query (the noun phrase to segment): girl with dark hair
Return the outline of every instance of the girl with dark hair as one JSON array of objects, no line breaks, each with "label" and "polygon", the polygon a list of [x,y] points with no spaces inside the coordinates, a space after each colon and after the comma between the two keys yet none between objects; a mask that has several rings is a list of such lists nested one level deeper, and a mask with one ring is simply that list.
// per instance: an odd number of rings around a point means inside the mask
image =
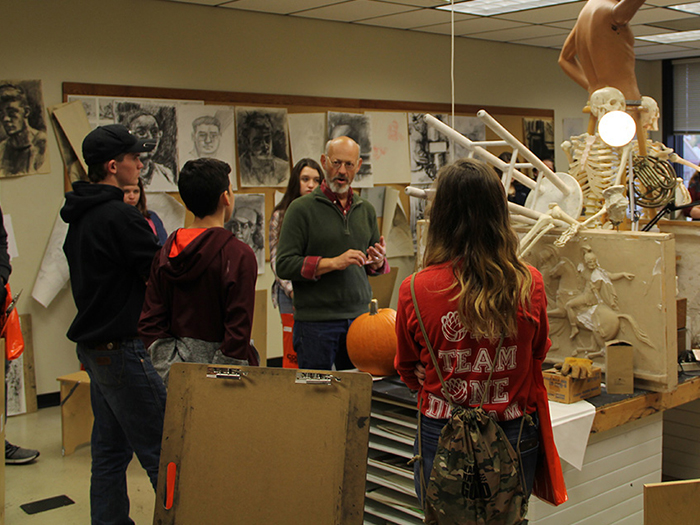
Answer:
[{"label": "girl with dark hair", "polygon": [[123,187],[124,195],[124,202],[136,207],[148,222],[153,232],[158,239],[158,243],[162,246],[167,239],[168,235],[165,229],[162,221],[156,213],[147,209],[146,200],[143,183],[139,176],[138,185],[128,185]]},{"label": "girl with dark hair", "polygon": [[[691,200],[690,202],[695,202],[700,201],[700,171],[696,171],[692,176],[688,184],[688,190],[690,194]],[[685,217],[689,217],[694,220],[700,220],[700,206],[694,206],[689,208],[685,208],[681,211]]]},{"label": "girl with dark hair", "polygon": [[[536,269],[525,264],[517,257],[518,239],[511,227],[504,188],[492,168],[476,159],[462,159],[441,169],[438,175],[436,194],[429,212],[430,221],[423,269],[414,276],[416,298],[429,341],[437,354],[437,361],[452,401],[463,406],[478,406],[483,397],[483,409],[496,419],[520,457],[526,495],[531,493],[539,456],[557,457],[547,474],[555,477],[560,466],[554,443],[541,367],[550,346],[546,299],[542,276]],[[418,450],[418,437],[413,451],[422,459],[424,481],[429,479],[440,433],[448,420],[451,410],[419,324],[413,302],[409,276],[400,287],[396,327],[398,338],[398,348],[395,365],[403,381],[413,390],[418,390],[422,450]],[[414,473],[417,494],[422,499],[420,461],[416,461]]]},{"label": "girl with dark hair", "polygon": [[269,224],[269,237],[270,261],[272,270],[275,275],[275,281],[272,287],[272,297],[273,305],[279,308],[283,326],[283,345],[284,349],[283,364],[284,368],[297,368],[296,356],[292,342],[293,314],[292,297],[293,293],[291,281],[279,279],[276,272],[276,254],[279,237],[285,212],[293,200],[310,193],[318,186],[324,178],[322,169],[317,162],[309,158],[305,158],[298,161],[292,170],[285,194],[279,203],[274,209]]}]

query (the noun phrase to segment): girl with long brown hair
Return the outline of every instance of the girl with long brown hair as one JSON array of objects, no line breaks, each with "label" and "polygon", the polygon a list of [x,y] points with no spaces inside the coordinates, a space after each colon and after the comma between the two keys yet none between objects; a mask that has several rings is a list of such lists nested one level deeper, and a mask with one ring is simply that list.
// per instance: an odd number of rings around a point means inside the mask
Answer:
[{"label": "girl with long brown hair", "polygon": [[[483,400],[483,409],[497,420],[514,448],[519,451],[527,497],[531,493],[538,459],[544,451],[556,455],[541,368],[550,345],[544,285],[540,273],[520,260],[517,255],[518,239],[511,227],[504,188],[492,168],[478,160],[462,159],[441,169],[438,175],[436,194],[429,212],[430,222],[423,270],[415,274],[415,293],[427,336],[433,348],[450,397],[460,406],[477,406]],[[415,444],[415,454],[423,460],[415,463],[416,490],[421,499],[420,466],[422,462],[425,481],[429,479],[440,433],[450,415],[450,405],[444,394],[416,315],[408,277],[400,287],[397,316],[398,350],[395,363],[402,380],[413,390],[418,390],[422,450]],[[487,380],[493,367],[492,380]]]}]

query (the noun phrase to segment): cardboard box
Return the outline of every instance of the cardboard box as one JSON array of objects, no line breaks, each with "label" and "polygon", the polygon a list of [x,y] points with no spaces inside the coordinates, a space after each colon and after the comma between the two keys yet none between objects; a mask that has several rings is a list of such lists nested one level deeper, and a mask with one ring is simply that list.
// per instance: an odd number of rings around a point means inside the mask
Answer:
[{"label": "cardboard box", "polygon": [[605,377],[606,389],[609,394],[632,394],[634,391],[634,375],[633,370],[634,348],[629,342],[618,340],[606,341],[605,361],[606,367]]},{"label": "cardboard box", "polygon": [[544,381],[548,394],[548,400],[568,404],[599,395],[601,392],[601,367],[592,367],[593,376],[587,379],[574,379],[569,376],[562,376],[560,372],[554,368],[543,371]]}]

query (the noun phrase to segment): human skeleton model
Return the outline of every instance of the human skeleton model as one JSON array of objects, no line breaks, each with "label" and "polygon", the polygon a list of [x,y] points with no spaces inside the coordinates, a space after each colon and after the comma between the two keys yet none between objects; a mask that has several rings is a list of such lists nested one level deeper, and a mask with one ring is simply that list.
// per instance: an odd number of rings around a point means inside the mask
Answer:
[{"label": "human skeleton model", "polygon": [[[597,133],[591,134],[585,133],[578,136],[572,137],[561,145],[569,161],[569,172],[578,182],[582,189],[586,217],[590,217],[596,214],[603,207],[604,201],[603,191],[616,183],[621,171],[625,170],[625,165],[622,161],[623,152],[621,148],[615,148],[606,144]],[[595,91],[591,96],[589,104],[591,112],[598,120],[611,111],[625,111],[626,105],[622,92],[615,88],[607,87]]]}]

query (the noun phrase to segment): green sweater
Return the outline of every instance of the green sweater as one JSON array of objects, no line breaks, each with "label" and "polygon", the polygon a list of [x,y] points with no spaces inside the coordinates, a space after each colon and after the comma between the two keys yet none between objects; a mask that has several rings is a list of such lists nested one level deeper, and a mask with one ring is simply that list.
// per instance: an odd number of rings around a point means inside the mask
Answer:
[{"label": "green sweater", "polygon": [[313,192],[292,202],[285,214],[278,246],[276,265],[278,277],[293,281],[295,320],[306,321],[319,321],[351,319],[368,311],[371,298],[371,289],[367,277],[366,268],[353,265],[342,271],[331,271],[314,280],[304,279],[301,272],[305,256],[318,256],[325,258],[335,257],[350,249],[362,250],[365,254],[368,247],[380,241],[375,210],[369,202],[353,193],[353,204],[346,216],[317,187]]}]

